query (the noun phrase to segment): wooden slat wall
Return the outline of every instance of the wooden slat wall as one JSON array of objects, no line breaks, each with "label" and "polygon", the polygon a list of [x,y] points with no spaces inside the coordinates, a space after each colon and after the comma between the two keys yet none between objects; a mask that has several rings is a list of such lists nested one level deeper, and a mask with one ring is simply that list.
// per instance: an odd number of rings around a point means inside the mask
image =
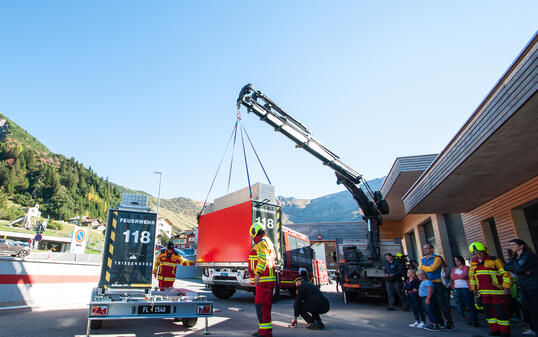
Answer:
[{"label": "wooden slat wall", "polygon": [[436,242],[435,253],[444,257],[445,252],[439,229],[439,226],[437,218],[438,215],[432,214],[408,214],[400,222],[384,222],[380,229],[381,240],[391,240],[397,237],[402,238],[402,242],[405,254],[407,254],[407,244],[405,241],[405,234],[414,229],[417,245],[417,252],[420,258],[422,258],[422,249],[423,243],[419,235],[418,226],[423,224],[429,220],[431,220]]},{"label": "wooden slat wall", "polygon": [[503,252],[506,258],[506,249],[509,248],[509,240],[518,237],[517,229],[514,223],[511,210],[528,202],[538,198],[538,177],[534,178],[519,186],[467,213],[462,213],[462,219],[464,226],[465,233],[468,244],[475,241],[485,242],[485,237],[482,229],[481,222],[493,217],[496,225]]}]

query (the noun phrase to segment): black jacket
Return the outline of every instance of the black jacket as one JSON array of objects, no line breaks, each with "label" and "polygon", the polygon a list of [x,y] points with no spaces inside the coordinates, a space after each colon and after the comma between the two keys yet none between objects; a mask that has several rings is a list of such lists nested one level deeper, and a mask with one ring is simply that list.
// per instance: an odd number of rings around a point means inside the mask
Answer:
[{"label": "black jacket", "polygon": [[297,289],[297,294],[295,299],[294,308],[294,314],[297,318],[300,313],[298,309],[302,307],[305,311],[313,313],[323,314],[329,311],[330,307],[328,299],[324,296],[318,287],[311,284],[303,281],[301,285]]},{"label": "black jacket", "polygon": [[402,264],[394,259],[392,263],[390,263],[387,261],[385,261],[385,273],[388,274],[393,274],[395,275],[389,279],[392,280],[400,280],[401,282],[401,279],[404,275]]},{"label": "black jacket", "polygon": [[506,262],[504,269],[513,273],[517,275],[517,283],[520,288],[525,289],[538,289],[538,259],[536,255],[528,251],[525,251],[519,256],[515,253],[513,257],[507,264]]}]

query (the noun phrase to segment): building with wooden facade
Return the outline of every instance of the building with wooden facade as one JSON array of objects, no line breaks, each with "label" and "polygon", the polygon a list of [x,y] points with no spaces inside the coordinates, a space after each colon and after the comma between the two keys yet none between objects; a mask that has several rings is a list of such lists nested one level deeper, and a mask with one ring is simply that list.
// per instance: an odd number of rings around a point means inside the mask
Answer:
[{"label": "building with wooden facade", "polygon": [[490,254],[506,258],[510,239],[517,238],[524,239],[535,252],[538,247],[538,94],[538,36],[536,34],[454,137],[439,155],[428,155],[397,158],[387,176],[381,190],[389,204],[390,210],[381,228],[382,238],[389,239],[396,237],[402,238],[405,252],[414,259],[421,259],[423,243],[433,243],[437,254],[445,256],[449,263],[455,255],[469,256],[468,244],[474,241],[485,242]]}]

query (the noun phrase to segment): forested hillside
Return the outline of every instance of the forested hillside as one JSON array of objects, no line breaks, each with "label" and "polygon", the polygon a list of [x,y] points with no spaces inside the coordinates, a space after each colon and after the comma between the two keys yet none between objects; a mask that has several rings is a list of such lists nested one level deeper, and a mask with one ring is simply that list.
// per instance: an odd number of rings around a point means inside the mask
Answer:
[{"label": "forested hillside", "polygon": [[93,218],[105,220],[108,207],[120,201],[120,194],[117,186],[98,176],[89,168],[84,167],[73,158],[68,159],[64,156],[52,153],[46,147],[20,127],[0,113],[0,211],[4,218],[13,218],[23,215],[22,210],[7,206],[6,198],[22,206],[32,206],[39,202],[43,216],[49,216],[56,219],[65,219],[78,215],[87,215]]}]

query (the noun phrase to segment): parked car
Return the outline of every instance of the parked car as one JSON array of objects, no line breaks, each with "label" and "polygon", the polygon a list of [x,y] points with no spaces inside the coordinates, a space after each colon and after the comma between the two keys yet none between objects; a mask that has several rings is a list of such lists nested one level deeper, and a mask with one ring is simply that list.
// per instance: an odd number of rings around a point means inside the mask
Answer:
[{"label": "parked car", "polygon": [[4,254],[14,256],[20,257],[24,257],[28,255],[30,253],[30,249],[28,247],[17,245],[15,241],[8,239],[0,239],[0,254]]},{"label": "parked car", "polygon": [[29,242],[21,241],[15,241],[15,244],[19,246],[29,247],[30,245],[30,243]]}]

